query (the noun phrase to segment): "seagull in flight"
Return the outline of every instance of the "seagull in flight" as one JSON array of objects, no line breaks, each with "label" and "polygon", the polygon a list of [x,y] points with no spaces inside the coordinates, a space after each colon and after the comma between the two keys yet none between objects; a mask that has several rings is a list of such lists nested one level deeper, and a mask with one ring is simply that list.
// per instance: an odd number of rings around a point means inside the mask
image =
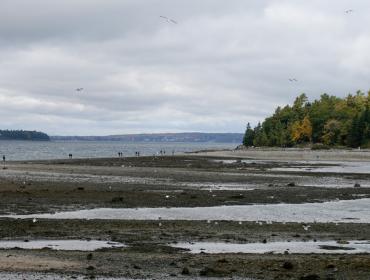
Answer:
[{"label": "seagull in flight", "polygon": [[345,13],[348,14],[352,13],[354,11],[351,9],[347,10],[346,9]]},{"label": "seagull in flight", "polygon": [[298,82],[298,80],[294,78],[290,78],[289,81],[292,82]]},{"label": "seagull in flight", "polygon": [[77,88],[76,91],[79,92],[83,91],[85,89],[83,88]]},{"label": "seagull in flight", "polygon": [[174,20],[164,16],[161,16],[159,17],[165,20],[169,23],[176,24],[177,24],[179,23]]}]

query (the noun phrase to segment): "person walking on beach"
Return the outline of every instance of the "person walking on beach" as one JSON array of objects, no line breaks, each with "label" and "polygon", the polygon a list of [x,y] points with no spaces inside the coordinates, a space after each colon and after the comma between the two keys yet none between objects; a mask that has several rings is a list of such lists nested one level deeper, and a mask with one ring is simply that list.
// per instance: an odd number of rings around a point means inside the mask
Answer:
[{"label": "person walking on beach", "polygon": [[3,169],[6,169],[6,163],[5,165],[6,159],[5,155],[3,155],[3,156]]}]

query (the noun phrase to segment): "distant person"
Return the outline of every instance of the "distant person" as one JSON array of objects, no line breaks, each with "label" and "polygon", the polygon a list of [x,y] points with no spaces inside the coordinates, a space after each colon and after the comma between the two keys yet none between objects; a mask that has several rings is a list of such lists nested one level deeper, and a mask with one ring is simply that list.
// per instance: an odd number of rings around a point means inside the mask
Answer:
[{"label": "distant person", "polygon": [[4,154],[3,156],[3,162],[7,161],[6,160],[6,158]]},{"label": "distant person", "polygon": [[71,158],[73,157],[71,153],[69,155],[69,159],[73,159]]}]

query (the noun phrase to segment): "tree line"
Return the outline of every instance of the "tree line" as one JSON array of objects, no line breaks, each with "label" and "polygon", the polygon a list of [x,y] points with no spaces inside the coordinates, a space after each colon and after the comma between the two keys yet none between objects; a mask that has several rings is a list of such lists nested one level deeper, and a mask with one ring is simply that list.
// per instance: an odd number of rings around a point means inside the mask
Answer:
[{"label": "tree line", "polygon": [[42,132],[35,131],[15,130],[0,130],[0,140],[26,140],[49,141],[50,139],[48,135]]},{"label": "tree line", "polygon": [[302,94],[297,97],[292,105],[287,105],[283,108],[277,107],[273,115],[264,120],[253,129],[248,122],[242,143],[246,146],[294,147],[293,146],[309,144],[321,144],[326,146],[365,147],[370,147],[370,91],[366,94],[360,91],[354,95],[350,94],[343,98],[322,94],[319,99],[309,103],[306,95]]}]

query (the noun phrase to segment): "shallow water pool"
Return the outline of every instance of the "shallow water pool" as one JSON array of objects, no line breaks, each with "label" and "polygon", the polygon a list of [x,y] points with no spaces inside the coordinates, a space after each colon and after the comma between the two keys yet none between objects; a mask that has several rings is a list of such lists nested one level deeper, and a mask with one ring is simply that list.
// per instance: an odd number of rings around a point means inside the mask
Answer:
[{"label": "shallow water pool", "polygon": [[73,211],[69,211],[53,213],[22,215],[6,215],[0,216],[0,218],[30,219],[102,219],[125,220],[213,220],[240,221],[260,221],[283,222],[299,222],[312,223],[316,222],[329,223],[370,223],[370,198],[353,200],[342,200],[319,203],[287,204],[262,204],[235,206],[227,206],[180,208],[101,208]]},{"label": "shallow water pool", "polygon": [[335,241],[323,241],[313,242],[315,241],[302,242],[295,241],[289,242],[283,242],[251,243],[243,244],[212,242],[200,242],[190,243],[192,242],[171,244],[172,247],[186,249],[191,253],[197,254],[198,253],[208,253],[212,254],[223,253],[237,253],[260,254],[272,253],[277,254],[291,253],[298,254],[349,254],[370,253],[370,241],[348,241],[347,244],[339,244]]},{"label": "shallow water pool", "polygon": [[14,240],[0,240],[0,249],[9,249],[13,248],[30,249],[39,249],[48,248],[54,250],[64,250],[69,251],[73,250],[80,251],[94,251],[99,249],[108,248],[121,248],[126,247],[124,244],[116,242],[95,240],[20,240],[22,241]]}]

